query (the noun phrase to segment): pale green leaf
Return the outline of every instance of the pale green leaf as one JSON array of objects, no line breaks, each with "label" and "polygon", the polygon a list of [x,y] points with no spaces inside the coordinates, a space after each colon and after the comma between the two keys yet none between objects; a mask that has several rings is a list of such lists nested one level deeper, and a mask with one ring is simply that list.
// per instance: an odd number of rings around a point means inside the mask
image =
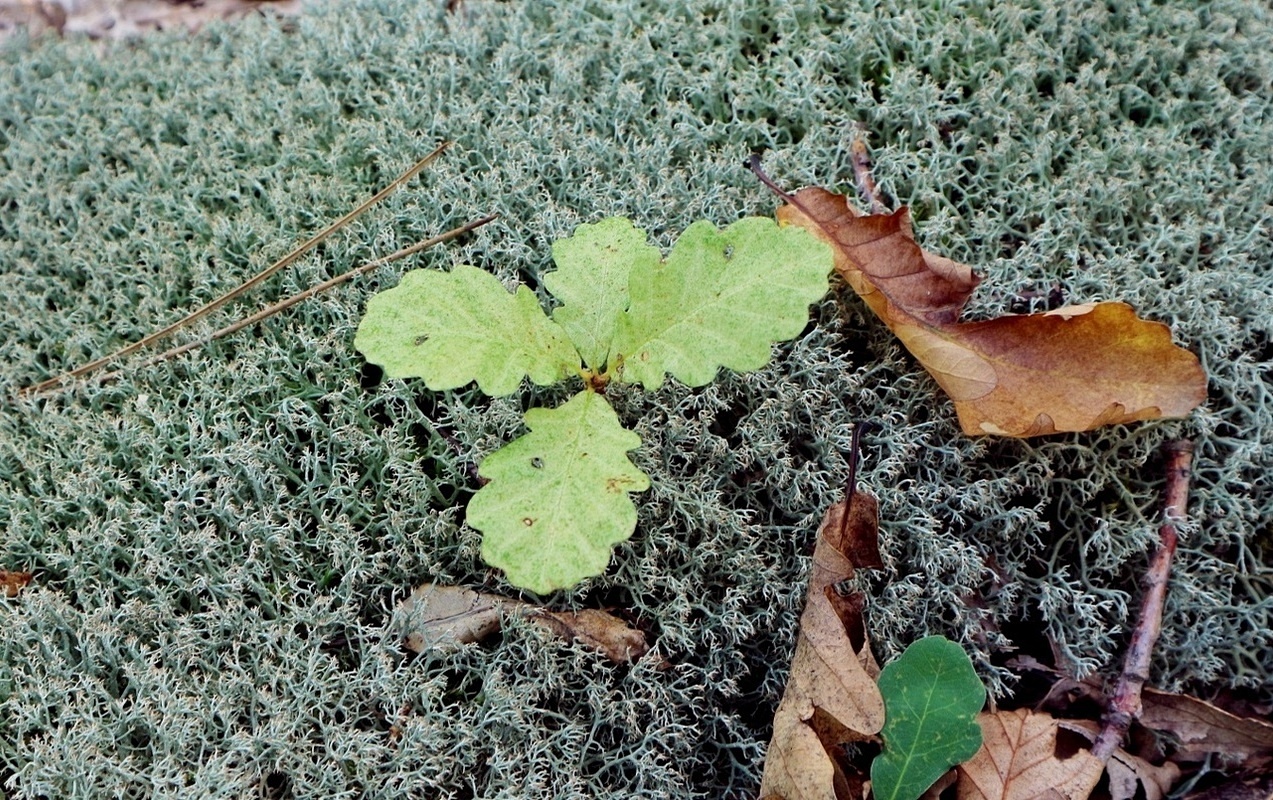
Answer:
[{"label": "pale green leaf", "polygon": [[581,354],[585,363],[598,374],[605,368],[619,316],[628,306],[629,275],[636,266],[649,271],[661,260],[660,250],[647,243],[646,235],[625,218],[613,217],[594,224],[579,225],[571,237],[554,242],[552,250],[557,269],[544,275],[542,279],[545,286],[563,304],[553,312],[553,319],[563,327]]},{"label": "pale green leaf", "polygon": [[510,582],[540,594],[575,585],[585,578],[603,573],[613,545],[631,536],[638,516],[628,493],[647,490],[649,478],[629,461],[626,452],[640,446],[640,436],[621,427],[614,411],[601,395],[586,390],[556,409],[530,409],[525,418],[531,432],[485,458],[479,468],[479,474],[490,481],[468,502],[467,521],[483,533],[482,556],[486,562],[505,571]]},{"label": "pale green leaf", "polygon": [[495,397],[516,391],[524,375],[538,385],[549,385],[579,372],[580,356],[562,328],[547,317],[534,294],[522,285],[511,295],[494,276],[473,266],[461,265],[450,271],[417,270],[406,273],[398,286],[372,297],[353,344],[372,363],[380,365],[391,378],[421,377],[431,390],[453,389],[475,381],[482,392]]},{"label": "pale green leaf", "polygon": [[781,228],[770,218],[745,218],[720,231],[708,222],[696,222],[683,233],[664,262],[634,266],[629,282],[630,306],[620,319],[610,359],[622,358],[618,379],[654,389],[661,385],[666,372],[691,387],[711,382],[720,367],[741,371],[757,370],[769,361],[772,343],[797,336],[809,320],[809,305],[826,294],[833,261],[830,248],[805,231],[793,227]]},{"label": "pale green leaf", "polygon": [[871,765],[873,793],[877,800],[915,800],[951,767],[971,758],[981,746],[982,734],[975,717],[985,702],[986,692],[963,648],[940,636],[930,636],[913,643],[900,658],[884,667],[877,682],[885,704],[885,723],[880,735],[885,745]]}]

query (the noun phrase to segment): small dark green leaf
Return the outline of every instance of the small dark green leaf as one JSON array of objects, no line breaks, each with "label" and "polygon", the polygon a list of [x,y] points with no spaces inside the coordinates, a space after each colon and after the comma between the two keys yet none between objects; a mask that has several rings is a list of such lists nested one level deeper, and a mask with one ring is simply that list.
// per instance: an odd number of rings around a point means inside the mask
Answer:
[{"label": "small dark green leaf", "polygon": [[881,733],[885,748],[872,764],[871,773],[874,798],[878,800],[915,800],[951,767],[972,757],[981,745],[982,735],[975,718],[985,702],[986,693],[963,649],[956,644],[940,636],[931,636],[913,643],[901,657],[884,668],[877,683],[885,702],[885,723]]}]

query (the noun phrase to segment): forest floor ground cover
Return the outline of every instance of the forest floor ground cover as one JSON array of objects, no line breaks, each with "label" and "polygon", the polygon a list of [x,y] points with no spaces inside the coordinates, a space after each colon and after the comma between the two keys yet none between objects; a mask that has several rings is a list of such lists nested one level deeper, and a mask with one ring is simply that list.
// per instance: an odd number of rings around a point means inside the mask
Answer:
[{"label": "forest floor ground cover", "polygon": [[[1014,692],[1013,654],[1053,651],[1071,674],[1116,674],[1161,505],[1163,441],[1195,440],[1193,490],[1151,681],[1162,688],[1273,697],[1273,393],[1273,15],[1260,3],[968,3],[960,5],[711,2],[463,3],[454,15],[431,3],[377,0],[118,43],[15,35],[0,50],[0,570],[33,572],[32,584],[0,603],[0,788],[7,797],[752,797],[795,640],[817,522],[843,492],[852,423],[874,419],[858,481],[880,498],[883,569],[859,576],[876,656],[885,663],[922,635],[941,633],[964,646],[994,696]],[[551,266],[550,244],[582,223],[624,214],[666,248],[690,222],[773,214],[775,201],[742,164],[758,150],[776,181],[852,189],[849,145],[859,129],[868,134],[881,192],[912,209],[920,244],[986,275],[968,310],[974,320],[1062,301],[1124,300],[1201,357],[1210,398],[1189,417],[1030,440],[964,437],[942,392],[852,293],[840,287],[813,308],[810,327],[757,373],[608,398],[644,443],[632,460],[652,478],[633,538],[617,548],[607,575],[545,599],[555,608],[614,607],[648,634],[651,654],[626,668],[514,618],[496,639],[450,652],[410,653],[388,624],[395,605],[425,580],[514,593],[483,561],[463,508],[478,486],[473,464],[520,433],[525,406],[560,403],[577,385],[497,399],[385,379],[351,347],[367,299],[407,267],[389,267],[180,359],[28,399],[14,391],[141,337],[230,288],[369,195],[444,138],[457,145],[410,186],[191,336],[397,248],[490,212],[501,218],[468,238],[417,257],[413,268],[469,263],[533,286]]]}]

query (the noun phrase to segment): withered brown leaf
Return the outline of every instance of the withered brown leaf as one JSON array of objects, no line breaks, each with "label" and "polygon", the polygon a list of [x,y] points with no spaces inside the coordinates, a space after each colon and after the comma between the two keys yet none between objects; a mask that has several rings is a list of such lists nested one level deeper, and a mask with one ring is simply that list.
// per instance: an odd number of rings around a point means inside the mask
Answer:
[{"label": "withered brown leaf", "polygon": [[546,626],[561,638],[571,638],[594,648],[616,663],[625,663],[637,660],[649,650],[644,633],[631,627],[613,615],[597,609],[583,609],[576,612],[561,611],[555,612],[543,610],[529,614],[530,619]]},{"label": "withered brown leaf", "polygon": [[498,631],[503,624],[505,614],[514,614],[528,618],[561,638],[574,639],[592,647],[617,664],[636,661],[649,650],[644,633],[631,627],[613,615],[597,609],[586,609],[576,612],[554,612],[524,602],[478,592],[464,587],[424,583],[398,606],[394,626],[405,638],[406,647],[416,652],[476,642]]},{"label": "withered brown leaf", "polygon": [[1139,796],[1143,796],[1145,800],[1163,800],[1180,778],[1181,770],[1173,762],[1167,762],[1161,765],[1155,765],[1140,757],[1120,749],[1114,752],[1106,766],[1109,774],[1109,785],[1111,800],[1133,800]]},{"label": "withered brown leaf", "polygon": [[958,766],[957,800],[1028,800],[1047,796],[1056,800],[1083,800],[1089,796],[1105,769],[1104,763],[1084,748],[1065,755],[1058,754],[1058,721],[1049,714],[1020,709],[979,714],[978,721],[983,731],[983,745],[973,758]]},{"label": "withered brown leaf", "polygon": [[[1169,761],[1160,765],[1156,765],[1139,756],[1120,748],[1113,751],[1105,765],[1109,778],[1109,800],[1132,800],[1139,796],[1146,800],[1162,800],[1178,781],[1182,772],[1177,765]],[[1080,735],[1090,743],[1095,740],[1102,726],[1094,720],[1057,720],[1060,727]]]},{"label": "withered brown leaf", "polygon": [[1171,733],[1179,740],[1175,758],[1190,761],[1202,760],[1209,754],[1218,754],[1222,760],[1249,768],[1263,768],[1273,762],[1273,724],[1265,720],[1237,716],[1197,698],[1155,690],[1147,687],[1142,692],[1143,709],[1139,722],[1146,727]]},{"label": "withered brown leaf", "polygon": [[816,187],[797,192],[776,214],[780,222],[806,228],[833,246],[837,271],[923,365],[954,402],[961,427],[969,435],[991,434],[1018,437],[1087,430],[1110,424],[1185,415],[1206,398],[1206,379],[1196,355],[1173,344],[1167,326],[1139,319],[1129,306],[1118,302],[1077,305],[1035,315],[1010,315],[979,322],[958,323],[957,318],[979,280],[970,268],[922,250],[914,240],[907,208],[891,214],[862,216],[844,197]]},{"label": "withered brown leaf", "polygon": [[861,797],[860,777],[846,773],[834,752],[841,743],[871,739],[883,727],[884,704],[876,683],[879,671],[866,639],[859,597],[843,597],[835,586],[853,574],[852,552],[871,552],[878,533],[878,503],[870,494],[854,491],[850,496],[849,519],[844,522],[845,503],[830,508],[818,530],[807,604],[803,613],[789,680],[774,720],[774,730],[767,754],[761,788],[761,798],[844,800],[849,797]]}]

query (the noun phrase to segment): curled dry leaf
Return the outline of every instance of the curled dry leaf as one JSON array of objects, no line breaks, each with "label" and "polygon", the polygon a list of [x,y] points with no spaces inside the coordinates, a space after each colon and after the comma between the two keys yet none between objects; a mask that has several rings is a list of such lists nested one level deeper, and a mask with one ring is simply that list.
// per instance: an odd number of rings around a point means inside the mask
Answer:
[{"label": "curled dry leaf", "polygon": [[508,600],[462,587],[426,583],[418,587],[398,606],[394,628],[403,633],[408,648],[416,652],[479,641],[499,630],[502,623],[502,607]]},{"label": "curled dry leaf", "polygon": [[572,638],[594,648],[616,663],[624,663],[637,660],[649,650],[644,633],[631,627],[613,615],[597,609],[584,609],[577,612],[552,612],[540,610],[530,615],[531,619],[546,626],[561,638]]},{"label": "curled dry leaf", "polygon": [[983,735],[982,747],[970,760],[958,766],[957,796],[959,800],[1026,800],[1045,796],[1057,800],[1082,800],[1088,796],[1101,777],[1105,765],[1085,748],[1066,753],[1058,746],[1059,722],[1049,714],[1019,709],[980,714],[978,719]]},{"label": "curled dry leaf", "polygon": [[476,642],[498,631],[503,623],[504,615],[511,613],[526,617],[546,628],[561,638],[574,639],[594,648],[616,663],[634,662],[649,650],[643,633],[630,627],[614,616],[596,609],[587,609],[577,612],[553,612],[527,603],[478,592],[462,587],[427,583],[418,587],[397,609],[394,626],[405,638],[407,647],[416,652]]},{"label": "curled dry leaf", "polygon": [[0,570],[0,592],[6,597],[15,597],[33,580],[33,573],[29,572],[17,571]]},{"label": "curled dry leaf", "polygon": [[908,211],[862,216],[844,197],[816,187],[799,191],[776,213],[780,222],[807,228],[834,247],[837,271],[897,336],[953,400],[963,432],[970,435],[989,434],[1022,437],[1092,429],[1100,426],[1155,418],[1184,416],[1206,398],[1206,379],[1196,355],[1172,344],[1170,330],[1163,324],[1138,319],[1130,307],[1119,302],[1069,306],[1043,314],[1010,315],[979,322],[958,323],[956,319],[979,280],[966,266],[922,250],[913,238]]},{"label": "curled dry leaf", "polygon": [[880,672],[866,641],[860,597],[843,597],[835,589],[836,584],[850,577],[855,569],[849,553],[871,551],[878,534],[878,503],[870,494],[852,492],[847,523],[842,525],[845,504],[838,504],[828,511],[818,531],[807,604],[802,616],[789,680],[774,720],[774,730],[767,754],[761,788],[761,798],[842,800],[862,796],[860,776],[847,773],[835,755],[840,743],[872,739],[884,724],[884,704],[875,682]]},{"label": "curled dry leaf", "polygon": [[1190,761],[1200,761],[1212,753],[1220,755],[1223,760],[1253,769],[1265,768],[1273,759],[1273,724],[1264,720],[1237,716],[1199,699],[1146,688],[1142,694],[1143,709],[1139,722],[1146,727],[1173,734],[1179,740],[1175,758]]},{"label": "curled dry leaf", "polygon": [[1145,800],[1163,800],[1180,778],[1181,770],[1174,763],[1168,762],[1160,766],[1156,766],[1148,761],[1123,750],[1116,750],[1106,765],[1109,776],[1109,787],[1111,800],[1134,800],[1138,795],[1138,790],[1142,790]]},{"label": "curled dry leaf", "polygon": [[[1105,764],[1109,777],[1110,800],[1132,800],[1139,796],[1147,800],[1162,800],[1180,778],[1181,771],[1174,763],[1168,762],[1159,766],[1121,749],[1116,749]],[[1077,734],[1090,743],[1095,740],[1102,727],[1099,723],[1089,720],[1071,720],[1057,720],[1061,728]]]}]

